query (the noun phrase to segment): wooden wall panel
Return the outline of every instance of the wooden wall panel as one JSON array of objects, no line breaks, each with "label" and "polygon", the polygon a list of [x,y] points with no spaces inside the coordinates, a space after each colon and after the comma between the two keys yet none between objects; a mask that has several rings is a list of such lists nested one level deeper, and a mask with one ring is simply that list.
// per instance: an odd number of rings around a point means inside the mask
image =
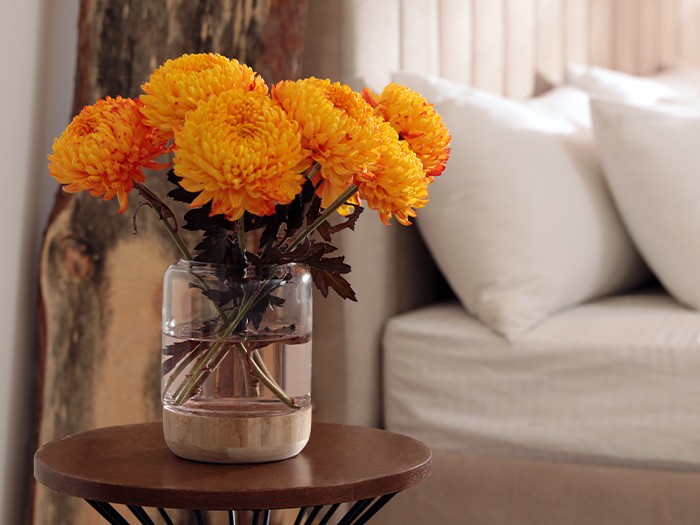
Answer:
[{"label": "wooden wall panel", "polygon": [[473,85],[478,88],[499,93],[504,93],[505,65],[505,37],[504,33],[505,23],[505,3],[501,0],[473,0],[473,7],[474,17],[471,29],[473,48]]},{"label": "wooden wall panel", "polygon": [[[337,30],[342,39],[341,50],[342,69],[340,78],[333,79],[347,83],[355,89],[360,89],[367,85],[380,92],[390,80],[390,73],[401,68],[401,0],[395,0],[354,0],[351,2],[341,1],[342,13],[340,20],[341,26]],[[322,46],[316,53],[323,54],[324,50]]]},{"label": "wooden wall panel", "polygon": [[613,57],[613,49],[611,40],[612,30],[612,2],[615,0],[590,0],[589,5],[589,59],[590,63],[599,65],[605,67],[612,67]]},{"label": "wooden wall panel", "polygon": [[565,0],[563,6],[564,56],[565,63],[572,63],[585,64],[589,62],[589,40],[590,36],[589,27],[590,18],[589,5],[589,0]]},{"label": "wooden wall panel", "polygon": [[612,65],[615,69],[629,73],[635,73],[638,69],[639,13],[639,9],[642,0],[615,0],[612,5],[613,8],[612,13],[612,41],[613,56]]},{"label": "wooden wall panel", "polygon": [[659,0],[639,0],[639,10],[638,19],[639,27],[637,33],[637,58],[636,71],[643,74],[648,74],[652,73],[659,67],[660,45],[659,34],[660,36],[659,23]]},{"label": "wooden wall panel", "polygon": [[550,82],[557,83],[563,79],[564,55],[564,32],[562,0],[536,0],[536,22],[537,26],[536,35],[536,70]]},{"label": "wooden wall panel", "polygon": [[401,49],[401,69],[405,71],[416,71],[428,74],[438,74],[440,70],[439,41],[439,0],[402,0],[400,5]]},{"label": "wooden wall panel", "polygon": [[[684,59],[687,55],[684,48],[681,48],[681,33],[689,33],[687,30],[681,32],[683,26],[692,27],[698,27],[697,20],[690,19],[690,25],[680,23],[684,14],[681,9],[680,4],[681,0],[659,0],[659,18],[658,22],[659,32],[659,59],[661,67],[674,64],[680,55]],[[693,4],[696,10],[700,10],[700,1],[694,0]],[[695,58],[700,59],[700,49],[695,49]],[[700,65],[700,60],[695,62]],[[697,33],[696,29],[691,33]]]},{"label": "wooden wall panel", "polygon": [[506,0],[505,5],[505,39],[505,94],[510,97],[523,98],[531,95],[534,89],[534,77],[533,72],[536,68],[536,9],[535,0]]},{"label": "wooden wall panel", "polygon": [[[678,49],[682,58],[700,67],[700,0],[672,0],[678,5],[675,14],[681,18],[681,24],[675,23],[680,25],[682,30],[677,32],[674,37],[672,33],[668,33],[669,41],[669,56],[673,56],[671,49]],[[675,27],[673,21],[669,20],[669,27]],[[674,11],[669,9],[669,18],[673,15]],[[675,38],[675,41],[670,39]]]},{"label": "wooden wall panel", "polygon": [[[381,0],[310,0],[326,14],[314,17],[316,29],[310,33],[309,43],[320,42],[314,35],[322,34],[324,41],[335,37],[340,43],[307,47],[305,54],[305,69],[308,75],[337,71],[336,78],[357,87],[363,82],[379,89],[389,80],[391,72],[399,69],[434,74],[483,89],[519,98],[531,95],[538,87],[535,77],[540,76],[555,84],[562,81],[566,63],[592,64],[636,74],[647,74],[678,63],[679,56],[700,64],[700,18],[700,0]],[[338,16],[327,16],[339,10]]]},{"label": "wooden wall panel", "polygon": [[439,45],[440,75],[451,80],[468,84],[472,83],[472,67],[473,45],[471,37],[471,30],[473,18],[473,9],[472,2],[467,0],[440,0],[438,17],[439,31]]}]

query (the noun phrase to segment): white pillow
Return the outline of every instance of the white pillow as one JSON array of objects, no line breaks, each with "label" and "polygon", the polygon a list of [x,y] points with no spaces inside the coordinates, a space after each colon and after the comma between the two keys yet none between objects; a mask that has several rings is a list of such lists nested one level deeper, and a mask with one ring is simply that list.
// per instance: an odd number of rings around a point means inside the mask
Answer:
[{"label": "white pillow", "polygon": [[681,66],[650,76],[637,76],[592,65],[570,64],[566,66],[565,78],[568,84],[579,88],[597,97],[608,97],[639,104],[651,104],[662,101],[673,101],[692,100],[700,97],[700,73],[688,66]]},{"label": "white pillow", "polygon": [[592,100],[592,110],[596,137],[605,171],[605,176],[619,210],[636,245],[655,274],[670,293],[687,306],[700,309],[700,107],[677,105],[635,106],[612,101]]},{"label": "white pillow", "polygon": [[[392,79],[422,93],[443,117],[452,136],[452,154],[445,171],[431,187],[431,203],[419,213],[417,224],[434,258],[454,291],[466,308],[494,330],[514,340],[557,310],[599,296],[637,285],[648,277],[648,272],[623,228],[603,181],[591,133],[563,114],[586,115],[588,111],[588,96],[573,88],[550,93],[544,101],[518,102],[435,77],[398,73]],[[555,111],[557,100],[563,111]]]}]

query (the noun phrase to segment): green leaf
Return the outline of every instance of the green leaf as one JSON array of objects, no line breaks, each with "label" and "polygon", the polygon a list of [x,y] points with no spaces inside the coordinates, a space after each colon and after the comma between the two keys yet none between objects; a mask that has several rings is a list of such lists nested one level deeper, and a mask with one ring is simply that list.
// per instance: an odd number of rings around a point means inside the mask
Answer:
[{"label": "green leaf", "polygon": [[221,214],[211,216],[211,205],[208,203],[201,207],[192,209],[185,213],[184,217],[185,221],[183,228],[192,231],[210,231],[218,229],[229,231],[235,228],[235,224],[229,221]]},{"label": "green leaf", "polygon": [[306,241],[300,245],[292,252],[284,255],[309,266],[315,284],[325,298],[331,288],[343,299],[357,300],[350,284],[342,275],[350,273],[351,266],[344,262],[344,256],[327,257],[327,254],[337,251],[336,247],[329,243],[312,241]]},{"label": "green leaf", "polygon": [[353,211],[348,215],[346,217],[344,221],[336,225],[329,227],[328,233],[331,235],[348,228],[354,231],[356,223],[364,209],[363,207],[358,205],[354,207]]},{"label": "green leaf", "polygon": [[312,266],[310,269],[313,281],[323,296],[327,298],[329,291],[331,287],[342,299],[349,299],[356,302],[357,298],[349,282],[339,274],[328,270]]},{"label": "green leaf", "polygon": [[167,180],[173,184],[176,187],[170,191],[167,195],[174,200],[186,203],[191,204],[197,196],[197,193],[189,192],[183,188],[180,184],[181,178],[177,177],[172,169],[167,172]]},{"label": "green leaf", "polygon": [[321,199],[315,194],[315,189],[311,181],[307,180],[300,193],[288,207],[287,218],[287,227],[285,233],[285,239],[292,237],[301,229],[304,224],[304,219],[308,216],[314,214],[318,218],[321,203]]},{"label": "green leaf", "polygon": [[237,248],[232,248],[232,243],[229,236],[229,232],[222,230],[216,230],[210,233],[206,232],[194,249],[199,253],[195,257],[195,261],[225,264],[230,259],[229,255],[231,251],[237,252]]}]

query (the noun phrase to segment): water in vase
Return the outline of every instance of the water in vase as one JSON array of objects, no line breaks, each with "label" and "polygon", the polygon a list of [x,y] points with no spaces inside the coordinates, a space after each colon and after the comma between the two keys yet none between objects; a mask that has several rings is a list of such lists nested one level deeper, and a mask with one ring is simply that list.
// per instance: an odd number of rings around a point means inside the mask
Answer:
[{"label": "water in vase", "polygon": [[[280,415],[296,411],[276,396],[273,389],[278,387],[300,408],[307,408],[310,403],[311,379],[311,334],[294,333],[285,336],[275,335],[257,335],[246,338],[231,338],[224,341],[213,339],[196,339],[163,334],[163,405],[167,410],[220,417],[228,415],[236,417],[260,417]],[[266,384],[255,374],[254,369],[265,371],[275,384]]]}]

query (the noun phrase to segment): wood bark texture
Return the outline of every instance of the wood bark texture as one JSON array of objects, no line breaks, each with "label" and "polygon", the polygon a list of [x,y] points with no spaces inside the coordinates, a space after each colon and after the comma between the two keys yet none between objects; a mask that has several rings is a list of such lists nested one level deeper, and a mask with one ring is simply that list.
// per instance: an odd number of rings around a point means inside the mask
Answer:
[{"label": "wood bark texture", "polygon": [[[105,202],[85,194],[69,195],[59,191],[45,234],[40,263],[40,318],[38,359],[37,412],[34,440],[37,445],[87,429],[160,419],[160,316],[163,272],[179,255],[151,209],[145,207],[138,212],[136,235],[131,221],[141,200],[134,191],[128,209],[119,216],[116,200]],[[249,64],[270,83],[299,76],[307,0],[82,0],[79,21],[79,45],[73,113],[105,96],[136,97],[151,71],[165,61],[185,53],[217,52]],[[27,507],[27,522],[39,525],[94,524],[101,518],[85,503],[31,483]],[[168,192],[165,177],[152,177],[146,184],[160,196]],[[179,523],[189,523],[189,518],[180,516]]]}]

